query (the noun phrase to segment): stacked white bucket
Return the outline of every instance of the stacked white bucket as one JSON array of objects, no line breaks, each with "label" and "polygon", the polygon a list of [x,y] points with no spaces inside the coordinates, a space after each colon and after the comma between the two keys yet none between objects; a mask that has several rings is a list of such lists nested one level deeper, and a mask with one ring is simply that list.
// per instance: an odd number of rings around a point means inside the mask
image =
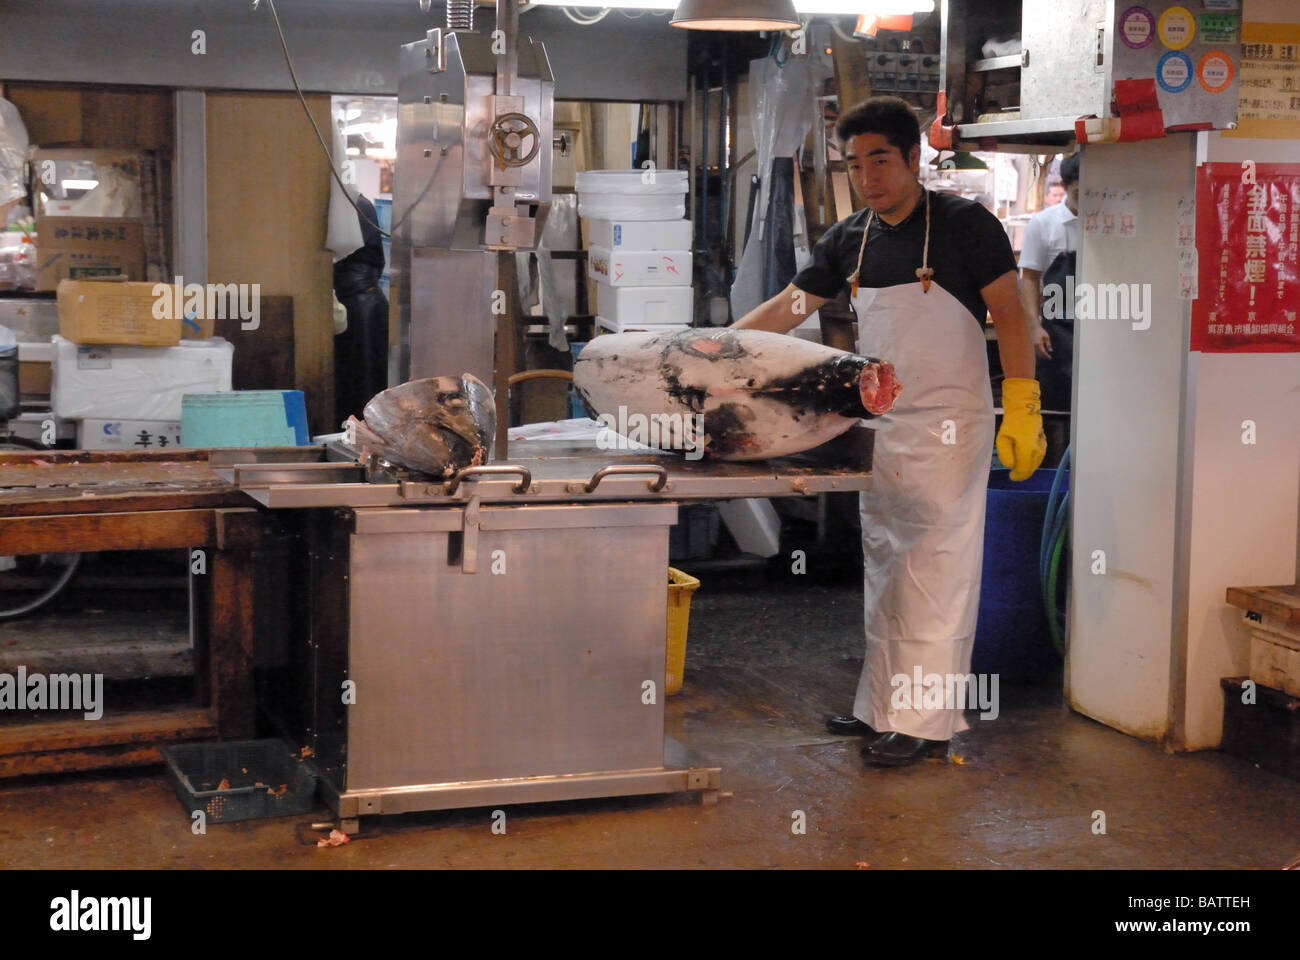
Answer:
[{"label": "stacked white bucket", "polygon": [[685,218],[686,171],[642,170],[598,170],[579,173],[575,179],[580,216],[589,219],[588,274],[597,283],[596,317],[599,328],[612,332],[685,329],[691,324],[693,313],[692,265],[692,223]]}]

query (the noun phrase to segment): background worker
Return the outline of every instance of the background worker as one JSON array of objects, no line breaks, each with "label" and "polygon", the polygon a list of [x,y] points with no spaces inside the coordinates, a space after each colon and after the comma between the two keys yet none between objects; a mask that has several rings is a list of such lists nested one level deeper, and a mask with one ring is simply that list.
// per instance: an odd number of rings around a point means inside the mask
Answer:
[{"label": "background worker", "polygon": [[[1000,222],[979,204],[955,196],[930,193],[919,183],[920,133],[916,117],[902,99],[876,96],[845,113],[836,124],[854,190],[867,206],[829,229],[813,250],[813,261],[787,288],[740,319],[735,327],[787,332],[847,286],[859,319],[859,353],[893,362],[903,390],[892,412],[874,421],[873,489],[861,495],[866,653],[852,716],[831,718],[829,730],[870,737],[863,758],[876,765],[906,765],[945,751],[953,733],[967,728],[960,709],[935,708],[917,700],[909,682],[915,670],[939,676],[969,672],[980,589],[984,518],[994,414],[983,327],[986,311],[994,318],[1005,381],[1003,389],[1004,420],[995,444],[1014,481],[1026,479],[1039,466],[1045,449],[1029,332],[1021,307],[1014,256]],[[899,675],[910,679],[903,689],[890,682]]]},{"label": "background worker", "polygon": [[[1066,157],[1059,166],[1065,193],[1064,201],[1034,214],[1026,226],[1020,259],[1022,307],[1030,322],[1030,338],[1036,353],[1036,376],[1040,383],[1043,409],[1056,412],[1071,411],[1074,319],[1074,286],[1080,226],[1078,215],[1079,156]],[[1068,439],[1068,418],[1049,416],[1045,422],[1054,464],[1059,459]]]},{"label": "background worker", "polygon": [[333,283],[335,296],[347,311],[347,328],[334,338],[335,400],[335,422],[340,425],[350,416],[362,417],[365,403],[388,387],[388,343],[389,303],[379,285],[385,261],[375,207],[367,197],[358,194],[356,201],[363,245],[333,265]]}]

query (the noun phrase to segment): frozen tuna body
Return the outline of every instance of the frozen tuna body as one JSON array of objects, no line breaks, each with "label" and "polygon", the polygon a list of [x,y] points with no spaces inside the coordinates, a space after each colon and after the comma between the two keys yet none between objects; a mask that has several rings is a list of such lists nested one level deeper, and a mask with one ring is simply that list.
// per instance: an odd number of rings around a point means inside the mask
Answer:
[{"label": "frozen tuna body", "polygon": [[[587,405],[613,426],[657,418],[666,425],[688,418],[697,425],[706,454],[722,459],[749,460],[788,455],[820,445],[850,428],[858,420],[889,412],[901,390],[891,364],[787,336],[763,331],[726,329],[602,335],[588,343],[574,365],[574,383]],[[677,435],[667,430],[657,445],[680,450]]]},{"label": "frozen tuna body", "polygon": [[365,405],[362,422],[350,417],[347,426],[355,431],[356,443],[365,459],[374,453],[393,465],[440,478],[449,477],[462,468],[487,462],[495,429],[495,411],[492,391],[477,378],[467,374],[461,377],[439,377],[409,381],[379,393]]}]

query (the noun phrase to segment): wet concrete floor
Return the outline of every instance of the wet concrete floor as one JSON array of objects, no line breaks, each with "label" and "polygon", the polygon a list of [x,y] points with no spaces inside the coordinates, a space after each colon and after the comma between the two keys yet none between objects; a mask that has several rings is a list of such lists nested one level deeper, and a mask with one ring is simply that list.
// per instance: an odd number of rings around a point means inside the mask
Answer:
[{"label": "wet concrete floor", "polygon": [[[708,807],[690,794],[509,806],[504,836],[492,832],[491,809],[420,813],[364,822],[371,836],[338,848],[321,849],[301,843],[294,828],[308,817],[210,826],[197,837],[160,768],[0,781],[0,867],[116,868],[439,868],[511,867],[774,868],[1278,868],[1300,852],[1300,785],[1215,751],[1177,756],[1072,713],[1062,705],[1059,675],[1033,688],[1001,688],[1001,717],[984,722],[969,714],[972,730],[955,739],[951,757],[903,769],[869,769],[859,757],[860,740],[827,735],[823,717],[849,708],[862,656],[860,584],[789,585],[720,576],[707,579],[693,601],[685,689],[667,702],[668,734],[687,747],[693,761],[723,767],[724,798]],[[1097,810],[1105,814],[1105,834],[1094,833]],[[800,811],[807,832],[793,832]]]}]

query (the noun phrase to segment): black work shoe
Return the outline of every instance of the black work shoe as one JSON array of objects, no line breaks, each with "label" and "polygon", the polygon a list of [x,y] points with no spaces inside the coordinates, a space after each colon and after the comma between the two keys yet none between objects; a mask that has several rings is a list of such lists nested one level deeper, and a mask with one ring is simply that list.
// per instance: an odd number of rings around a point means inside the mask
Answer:
[{"label": "black work shoe", "polygon": [[950,741],[935,741],[912,737],[898,732],[888,732],[861,750],[864,759],[873,765],[884,766],[904,766],[916,763],[928,757],[946,757]]},{"label": "black work shoe", "polygon": [[879,735],[872,727],[853,716],[836,716],[829,718],[826,722],[826,728],[830,733],[839,735],[872,736]]}]

